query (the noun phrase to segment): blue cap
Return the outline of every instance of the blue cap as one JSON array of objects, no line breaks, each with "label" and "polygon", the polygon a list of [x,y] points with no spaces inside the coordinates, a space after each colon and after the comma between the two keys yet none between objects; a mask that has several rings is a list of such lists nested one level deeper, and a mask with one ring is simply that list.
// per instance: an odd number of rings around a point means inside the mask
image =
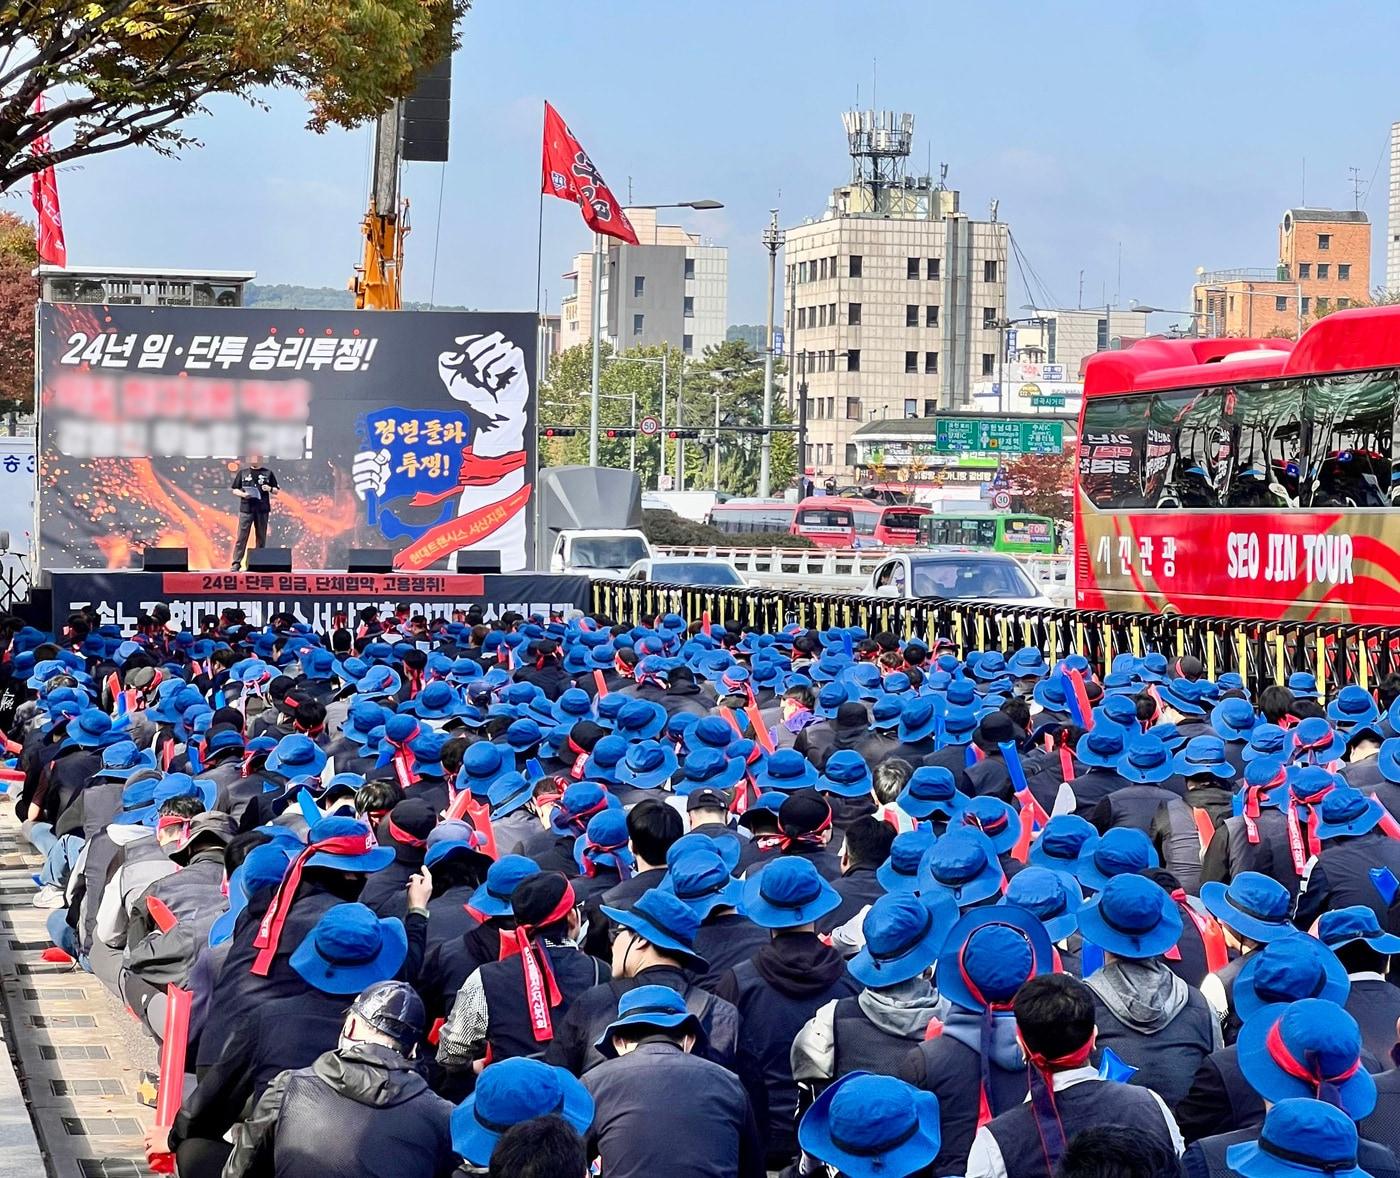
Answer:
[{"label": "blue cap", "polygon": [[[697,843],[687,847],[672,860],[668,850],[668,872],[659,885],[690,906],[703,922],[718,906],[738,908],[741,900],[741,883],[730,874],[738,862],[730,863],[723,856],[721,848],[732,840],[711,839],[703,835],[686,835],[671,847],[672,852],[685,839],[704,840],[712,849],[703,848]],[[742,849],[735,844],[736,853]]]},{"label": "blue cap", "polygon": [[1128,738],[1125,750],[1116,767],[1120,776],[1133,783],[1152,783],[1164,781],[1171,777],[1174,771],[1172,755],[1164,743],[1156,737],[1146,733]]},{"label": "blue cap", "polygon": [[1400,955],[1400,936],[1382,931],[1375,910],[1365,905],[1354,905],[1324,912],[1318,920],[1316,934],[1320,941],[1334,951],[1345,945],[1356,943],[1364,944],[1380,955]]},{"label": "blue cap", "polygon": [[695,911],[687,904],[669,892],[653,888],[646,892],[627,911],[602,905],[601,912],[616,924],[651,944],[655,948],[676,959],[687,968],[705,972],[709,964],[695,952],[694,943],[700,921]]},{"label": "blue cap", "polygon": [[629,1027],[656,1028],[691,1033],[703,1044],[704,1033],[697,1016],[689,1010],[683,997],[672,988],[661,985],[644,985],[623,993],[618,1000],[618,1014],[593,1044],[605,1058],[615,1058],[617,1053],[612,1041],[614,1034]]}]

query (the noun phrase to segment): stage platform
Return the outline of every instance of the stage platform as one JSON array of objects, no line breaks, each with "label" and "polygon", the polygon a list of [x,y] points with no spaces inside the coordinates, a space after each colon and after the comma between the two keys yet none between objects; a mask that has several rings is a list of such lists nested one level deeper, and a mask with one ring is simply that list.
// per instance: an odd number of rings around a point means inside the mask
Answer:
[{"label": "stage platform", "polygon": [[406,573],[376,574],[304,569],[285,573],[149,572],[134,570],[57,569],[46,574],[52,593],[53,627],[56,633],[72,611],[88,604],[97,607],[104,623],[115,623],[126,633],[133,632],[139,615],[161,601],[170,607],[174,624],[197,632],[200,616],[234,606],[245,611],[249,624],[259,628],[273,615],[288,611],[320,632],[329,630],[338,614],[352,618],[367,605],[389,613],[399,602],[431,619],[479,605],[488,619],[510,611],[548,613],[589,606],[590,582],[585,576],[526,572],[498,574]]}]

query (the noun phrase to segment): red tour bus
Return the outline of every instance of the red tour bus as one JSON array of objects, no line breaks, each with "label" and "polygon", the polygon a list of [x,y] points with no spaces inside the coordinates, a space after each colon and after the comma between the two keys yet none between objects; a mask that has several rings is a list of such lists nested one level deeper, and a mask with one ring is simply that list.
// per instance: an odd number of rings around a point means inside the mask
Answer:
[{"label": "red tour bus", "polygon": [[818,547],[847,549],[865,547],[914,546],[919,543],[919,520],[931,512],[927,507],[909,505],[891,506],[856,497],[812,496],[797,504],[791,532],[809,538]]},{"label": "red tour bus", "polygon": [[1087,361],[1080,432],[1075,520],[1076,600],[1080,608],[1251,618],[1393,623],[1400,615],[1400,518],[1400,442],[1395,426],[1400,399],[1400,306],[1343,310],[1314,323],[1297,342],[1274,339],[1147,339],[1121,351],[1099,353]]}]

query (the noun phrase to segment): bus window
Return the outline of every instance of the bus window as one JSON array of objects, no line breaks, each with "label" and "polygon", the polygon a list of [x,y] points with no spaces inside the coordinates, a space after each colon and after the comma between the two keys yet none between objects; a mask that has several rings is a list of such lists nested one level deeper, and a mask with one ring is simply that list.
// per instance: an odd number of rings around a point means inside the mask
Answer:
[{"label": "bus window", "polygon": [[1311,431],[1310,460],[1303,485],[1307,507],[1378,507],[1391,505],[1393,433],[1397,399],[1397,375],[1394,370],[1320,378],[1310,383],[1307,395]]},{"label": "bus window", "polygon": [[798,513],[797,520],[798,527],[829,529],[852,529],[851,513],[847,510],[813,509],[808,508]]},{"label": "bus window", "polygon": [[1231,436],[1223,421],[1223,396],[1219,389],[1158,394],[1152,404],[1152,425],[1174,438],[1173,452],[1168,459],[1168,468],[1160,499],[1155,506],[1186,508],[1218,507],[1221,503],[1220,489],[1228,476],[1233,450]]},{"label": "bus window", "polygon": [[1223,396],[1225,426],[1230,435],[1235,462],[1226,487],[1225,506],[1246,508],[1290,508],[1298,506],[1298,471],[1300,466],[1302,405],[1297,382],[1275,382],[1225,389]]},{"label": "bus window", "polygon": [[1091,400],[1085,405],[1079,455],[1080,485],[1092,503],[1101,509],[1116,510],[1144,506],[1143,454],[1152,397],[1144,395]]},{"label": "bus window", "polygon": [[869,510],[856,507],[851,512],[854,530],[857,535],[874,537],[880,516],[878,508]]}]

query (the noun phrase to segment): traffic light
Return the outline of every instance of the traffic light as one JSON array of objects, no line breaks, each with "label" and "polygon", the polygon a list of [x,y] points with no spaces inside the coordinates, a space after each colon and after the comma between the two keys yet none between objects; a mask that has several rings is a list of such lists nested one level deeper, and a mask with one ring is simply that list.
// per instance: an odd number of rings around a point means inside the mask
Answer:
[{"label": "traffic light", "polygon": [[672,440],[688,440],[700,438],[700,431],[695,429],[673,429],[667,431],[667,437]]},{"label": "traffic light", "polygon": [[544,437],[549,438],[555,438],[572,437],[577,435],[578,429],[574,427],[562,426],[545,426],[542,431]]},{"label": "traffic light", "polygon": [[631,428],[607,428],[604,435],[609,439],[629,438],[637,435],[638,431]]}]

